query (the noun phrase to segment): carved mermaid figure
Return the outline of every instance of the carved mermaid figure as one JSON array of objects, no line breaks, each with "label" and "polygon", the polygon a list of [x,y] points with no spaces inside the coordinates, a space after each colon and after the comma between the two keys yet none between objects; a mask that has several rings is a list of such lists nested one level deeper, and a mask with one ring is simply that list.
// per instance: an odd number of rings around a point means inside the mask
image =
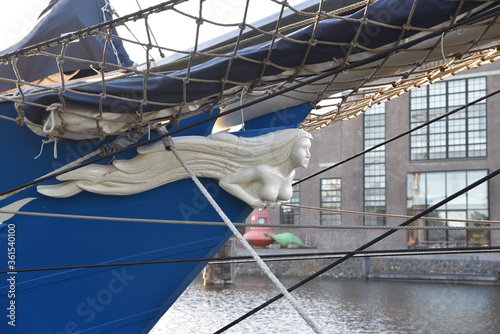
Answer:
[{"label": "carved mermaid figure", "polygon": [[[281,201],[289,200],[293,192],[291,185],[295,174],[294,169],[298,167],[306,167],[310,158],[311,135],[303,130],[295,129],[286,129],[255,137],[246,138],[227,133],[213,134],[207,137],[195,136],[174,137],[173,140],[178,151],[196,176],[217,179],[221,188],[255,208],[274,207]],[[165,149],[161,141],[148,146],[138,148],[138,155],[130,159],[115,161],[114,168],[109,174],[109,166],[93,164],[62,175],[56,178],[64,183],[53,185],[44,185],[37,188],[38,192],[45,195],[59,198],[72,196],[84,191],[107,195],[128,195],[143,192],[165,184],[189,177],[172,153]]]},{"label": "carved mermaid figure", "polygon": [[285,160],[279,159],[275,161],[268,161],[253,167],[241,170],[228,175],[220,180],[219,185],[228,192],[246,202],[254,208],[272,208],[278,205],[281,201],[285,201],[290,199],[292,195],[292,184],[295,174],[295,168],[300,167],[307,167],[310,157],[311,135],[304,137],[300,137],[287,144],[289,147],[289,151],[283,153],[282,158],[289,157]]}]

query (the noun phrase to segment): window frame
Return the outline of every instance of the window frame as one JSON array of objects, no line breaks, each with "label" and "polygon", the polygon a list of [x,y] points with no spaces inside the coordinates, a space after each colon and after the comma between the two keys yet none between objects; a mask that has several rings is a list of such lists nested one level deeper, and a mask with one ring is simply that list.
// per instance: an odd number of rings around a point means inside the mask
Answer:
[{"label": "window frame", "polygon": [[[339,177],[333,177],[329,178],[320,178],[320,207],[328,209],[335,209],[340,210],[342,205],[342,179]],[[320,216],[320,225],[336,226],[341,225],[342,221],[341,214],[342,213],[326,212],[321,211]],[[328,180],[334,180],[339,187],[334,189],[325,189],[324,187],[325,183],[323,182]],[[324,196],[326,192],[333,192],[339,192],[339,195],[329,196]],[[338,198],[338,200],[324,200],[330,198]],[[327,224],[327,220],[335,222],[333,224],[329,222]],[[330,219],[330,217],[335,217],[334,219]],[[326,205],[330,203],[332,205]]]},{"label": "window frame", "polygon": [[[488,169],[474,169],[470,170],[454,170],[419,172],[409,172],[407,175],[407,213],[412,216],[421,211],[426,209],[441,200],[455,193],[458,188],[462,188],[476,181],[476,178],[470,179],[471,175],[475,172],[484,174],[483,176],[488,174]],[[408,232],[408,247],[412,248],[416,247],[420,247],[424,248],[438,245],[441,247],[469,246],[472,239],[475,234],[482,234],[484,241],[482,246],[491,244],[491,235],[489,230],[478,231],[456,230],[412,230]],[[432,217],[433,216],[452,219],[457,213],[463,213],[464,220],[477,219],[473,214],[484,212],[483,217],[487,220],[490,214],[490,201],[489,186],[487,182],[480,186],[484,187],[485,207],[480,209],[472,205],[472,200],[475,192],[479,190],[477,187],[464,194],[429,214]],[[415,226],[465,226],[473,226],[482,225],[481,223],[451,222],[436,220],[424,220],[420,219],[410,225]],[[429,180],[430,173],[437,180],[444,180],[444,187],[441,187],[443,193],[437,193],[428,187],[429,183],[434,184],[436,183]],[[425,196],[421,197],[425,200],[425,203],[412,203],[412,207],[410,207],[410,195],[415,193],[410,190],[412,185],[416,193],[425,192]],[[464,184],[456,184],[448,183],[454,173],[464,173],[465,178],[461,177],[460,180],[463,180]],[[417,192],[415,186],[415,181],[410,181],[423,176],[424,174],[426,178],[424,185],[420,185]],[[457,235],[463,231],[464,235],[465,245],[460,245],[460,240],[449,236]],[[457,207],[456,204],[465,199],[465,207]],[[439,236],[444,234],[444,239],[440,240],[431,237],[431,235]],[[428,195],[431,192],[436,198],[431,201]],[[478,244],[472,244],[474,247]],[[484,225],[489,226],[486,222]],[[418,183],[422,183],[419,179]]]},{"label": "window frame", "polygon": [[[387,202],[386,189],[386,150],[385,145],[363,155],[363,207],[365,212],[374,213],[386,213]],[[386,136],[386,115],[385,104],[374,106],[366,111],[363,116],[363,140],[364,150],[385,141]],[[385,217],[369,216],[364,216],[364,225],[371,226],[386,226],[386,221]],[[370,184],[379,186],[369,186]]]},{"label": "window frame", "polygon": [[[487,130],[487,101],[482,101],[410,134],[409,143],[410,161],[428,161],[458,159],[486,158],[488,149]],[[476,77],[442,81],[433,85],[444,85],[444,91],[439,94],[432,94],[430,86],[426,86],[410,92],[409,107],[410,112],[409,127],[413,128],[440,115],[434,115],[434,110],[443,109],[439,114],[443,114],[469,102],[487,93],[487,79],[484,75]],[[452,86],[460,86],[460,82],[464,82],[463,86],[465,90],[461,92]],[[442,145],[432,145],[438,141]],[[444,103],[439,97],[445,97]],[[475,84],[480,87],[475,89]],[[455,103],[453,99],[458,99]],[[420,107],[416,106],[420,102]],[[441,131],[436,130],[441,127]],[[465,152],[462,156],[460,152]],[[454,127],[456,131],[452,131]]]}]

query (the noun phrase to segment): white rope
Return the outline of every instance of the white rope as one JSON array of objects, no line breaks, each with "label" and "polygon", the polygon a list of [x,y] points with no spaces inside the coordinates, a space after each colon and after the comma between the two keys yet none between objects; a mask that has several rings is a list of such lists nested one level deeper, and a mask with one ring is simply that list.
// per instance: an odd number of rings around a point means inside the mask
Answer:
[{"label": "white rope", "polygon": [[[295,309],[308,324],[315,333],[323,333],[292,296],[255,251],[252,247],[244,238],[241,234],[208,192],[195,175],[191,171],[177,151],[170,136],[169,137],[162,138],[166,148],[171,150],[181,164],[197,186],[229,228],[255,260],[259,266],[288,300]],[[161,135],[168,133],[166,129],[163,127],[158,129]]]},{"label": "white rope", "polygon": [[51,111],[50,112],[49,116],[44,124],[43,128],[43,132],[46,133],[50,133],[54,130],[55,126],[55,118],[54,113],[56,109],[58,106],[52,107],[54,106],[49,106],[47,109],[47,111]]},{"label": "white rope", "polygon": [[[244,112],[244,108],[242,108],[240,109],[241,117],[241,130],[245,131],[245,123]],[[248,88],[244,86],[240,94],[240,108],[243,104],[243,99],[247,92],[248,92]]]},{"label": "white rope", "polygon": [[449,66],[450,64],[448,60],[446,59],[444,51],[444,38],[445,34],[443,33],[442,32],[440,43],[441,41],[441,53],[443,60],[443,62],[447,64]]},{"label": "white rope", "polygon": [[42,142],[39,154],[38,155],[34,157],[34,160],[38,159],[42,154],[43,153],[44,145],[53,141],[52,137],[47,140],[42,140]]},{"label": "white rope", "polygon": [[57,149],[58,139],[56,138],[54,138],[53,156],[55,160],[56,158],[57,160],[58,156]]}]

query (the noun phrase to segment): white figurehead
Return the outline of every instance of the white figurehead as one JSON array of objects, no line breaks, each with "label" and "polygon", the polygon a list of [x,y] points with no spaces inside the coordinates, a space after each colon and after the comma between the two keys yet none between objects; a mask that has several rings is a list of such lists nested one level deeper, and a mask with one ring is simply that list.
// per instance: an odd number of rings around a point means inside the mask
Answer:
[{"label": "white figurehead", "polygon": [[295,168],[300,167],[307,167],[310,157],[311,137],[307,132],[303,132],[303,136],[299,136],[287,144],[288,148],[282,157],[287,159],[277,159],[273,161],[264,162],[253,167],[241,170],[228,175],[220,180],[219,185],[228,192],[246,202],[254,208],[272,208],[277,206],[281,201],[285,201],[290,199],[292,195],[292,184],[295,174]]},{"label": "white figurehead", "polygon": [[[295,174],[294,169],[298,167],[306,167],[310,158],[311,135],[303,130],[295,129],[286,129],[255,137],[245,138],[226,133],[213,134],[207,137],[195,136],[173,137],[175,146],[187,164],[196,176],[217,179],[221,188],[249,204],[254,208],[275,207],[281,201],[289,200],[292,195],[292,182]],[[84,191],[107,195],[128,195],[143,192],[165,184],[189,177],[172,153],[165,149],[161,141],[146,147],[139,147],[137,156],[127,160],[117,160],[111,173],[107,165],[89,165],[57,177],[57,179],[65,182],[55,185],[44,185],[37,188],[40,193],[54,197],[68,197]]]}]

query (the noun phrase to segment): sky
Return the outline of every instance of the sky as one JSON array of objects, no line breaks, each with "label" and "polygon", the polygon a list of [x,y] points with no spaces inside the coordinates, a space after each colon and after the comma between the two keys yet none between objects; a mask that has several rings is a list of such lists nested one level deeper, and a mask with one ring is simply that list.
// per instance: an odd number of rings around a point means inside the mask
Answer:
[{"label": "sky", "polygon": [[21,0],[24,5],[18,6],[19,2],[10,0],[5,0],[0,3],[0,13],[4,13],[0,22],[0,31],[2,32],[0,35],[0,50],[3,50],[16,42],[30,31],[34,26],[36,19],[42,10],[46,7],[50,0]]},{"label": "sky", "polygon": [[[0,2],[0,13],[9,13],[0,20],[0,50],[5,49],[16,42],[28,33],[34,26],[40,13],[48,4],[51,0],[23,0],[17,1],[5,0]],[[178,50],[187,50],[193,46],[196,38],[196,25],[192,19],[184,18],[177,14],[173,15],[166,13],[150,15],[149,21],[159,45],[168,46]],[[208,0],[204,2],[203,13],[204,18],[218,22],[239,24],[242,20],[246,0]],[[253,22],[280,11],[280,6],[268,0],[251,0],[248,12],[248,22]],[[157,4],[161,1],[145,0],[139,0],[139,6],[136,0],[111,0],[111,4],[121,16],[137,11],[141,5],[142,10]],[[204,22],[199,36],[200,42],[206,41],[234,30],[236,26],[224,28]],[[138,36],[141,41],[147,41],[147,38],[144,21],[128,23],[129,28]],[[177,7],[192,16],[198,16],[199,10],[199,0],[191,0]],[[140,46],[126,45],[127,50],[133,59],[138,62],[145,57],[145,52]],[[132,38],[126,29],[120,28],[118,32],[120,36]],[[288,0],[292,5],[302,2],[301,0]],[[157,52],[152,54],[152,58],[161,58]]]}]

